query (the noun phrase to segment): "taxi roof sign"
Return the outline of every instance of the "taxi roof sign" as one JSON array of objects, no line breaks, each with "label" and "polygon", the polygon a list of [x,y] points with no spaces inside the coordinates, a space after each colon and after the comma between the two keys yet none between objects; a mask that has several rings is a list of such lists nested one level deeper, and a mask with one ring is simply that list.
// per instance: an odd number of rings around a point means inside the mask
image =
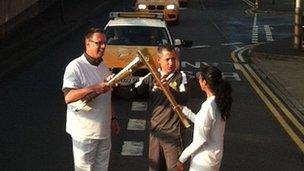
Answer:
[{"label": "taxi roof sign", "polygon": [[143,18],[160,19],[164,19],[164,17],[163,13],[157,13],[141,12],[110,12],[109,15],[110,18],[113,19],[118,17],[129,18]]}]

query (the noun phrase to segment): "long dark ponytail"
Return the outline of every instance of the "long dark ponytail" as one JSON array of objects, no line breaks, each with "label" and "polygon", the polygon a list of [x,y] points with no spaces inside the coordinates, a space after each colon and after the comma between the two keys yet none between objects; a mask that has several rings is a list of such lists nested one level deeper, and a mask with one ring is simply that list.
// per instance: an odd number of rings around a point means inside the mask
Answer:
[{"label": "long dark ponytail", "polygon": [[231,96],[232,90],[230,83],[226,80],[222,78],[222,72],[216,67],[212,66],[208,66],[204,68],[200,74],[202,79],[204,79],[209,86],[212,92],[215,96],[215,101],[219,110],[221,114],[222,119],[226,121],[230,116],[231,112],[232,98]]}]

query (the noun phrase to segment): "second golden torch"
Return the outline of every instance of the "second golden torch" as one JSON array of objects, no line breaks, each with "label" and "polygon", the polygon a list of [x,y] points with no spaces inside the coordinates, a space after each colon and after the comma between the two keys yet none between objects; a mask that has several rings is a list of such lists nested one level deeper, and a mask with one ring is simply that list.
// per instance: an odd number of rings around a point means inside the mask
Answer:
[{"label": "second golden torch", "polygon": [[172,95],[167,84],[162,84],[161,81],[160,74],[157,70],[157,69],[153,63],[153,62],[150,61],[149,58],[144,56],[142,50],[138,50],[139,57],[140,59],[148,69],[151,73],[155,80],[162,90],[164,94],[169,101],[176,114],[177,114],[185,127],[189,129],[190,125],[187,119],[183,113],[182,113],[181,109],[177,107],[178,104]]},{"label": "second golden torch", "polygon": [[[178,105],[176,101],[172,95],[167,84],[163,84],[161,83],[160,74],[157,70],[156,66],[155,66],[153,61],[150,60],[149,56],[144,56],[145,51],[143,50],[138,50],[138,56],[136,56],[132,62],[131,62],[123,69],[111,79],[106,83],[111,87],[117,86],[122,79],[123,79],[134,72],[142,66],[145,65],[148,69],[153,77],[172,106],[175,112],[179,117],[181,121],[186,128],[190,128],[190,125],[184,114],[182,113],[181,109],[177,107]],[[86,108],[88,103],[98,96],[98,94],[96,93],[92,93],[88,95],[83,99],[76,102],[76,106],[78,106],[73,110],[77,111],[80,111],[85,109]]]}]

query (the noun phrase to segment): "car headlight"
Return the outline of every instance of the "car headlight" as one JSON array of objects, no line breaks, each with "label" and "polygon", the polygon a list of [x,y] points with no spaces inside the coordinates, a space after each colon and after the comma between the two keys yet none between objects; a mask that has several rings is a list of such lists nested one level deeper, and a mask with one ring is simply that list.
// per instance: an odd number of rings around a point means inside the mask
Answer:
[{"label": "car headlight", "polygon": [[143,4],[139,4],[138,7],[138,9],[146,9],[147,6]]},{"label": "car headlight", "polygon": [[169,4],[171,5],[168,5],[167,4],[166,9],[170,10],[174,10],[176,8],[174,4]]}]

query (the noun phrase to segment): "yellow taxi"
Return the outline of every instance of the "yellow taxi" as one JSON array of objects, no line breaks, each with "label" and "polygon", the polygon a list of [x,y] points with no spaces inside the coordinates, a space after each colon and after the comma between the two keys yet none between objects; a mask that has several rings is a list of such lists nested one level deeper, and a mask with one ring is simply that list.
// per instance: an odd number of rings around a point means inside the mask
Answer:
[{"label": "yellow taxi", "polygon": [[179,1],[177,0],[136,0],[135,7],[136,11],[151,12],[156,12],[163,13],[166,21],[168,22],[177,23],[179,22],[179,13],[180,15],[179,8]]},{"label": "yellow taxi", "polygon": [[[148,53],[152,56],[155,64],[156,64],[157,49],[158,45],[165,44],[169,44],[174,46],[177,48],[181,46],[190,46],[192,45],[180,39],[173,39],[168,28],[166,23],[163,19],[164,15],[160,13],[126,12],[110,12],[110,19],[104,28],[107,40],[107,44],[103,58],[105,65],[111,69],[113,73],[118,73],[122,69],[128,65],[135,57],[139,49],[147,49]],[[138,70],[129,77],[124,79],[121,83],[121,85],[128,85],[138,81],[139,77],[144,76],[150,72],[144,66]]]}]

